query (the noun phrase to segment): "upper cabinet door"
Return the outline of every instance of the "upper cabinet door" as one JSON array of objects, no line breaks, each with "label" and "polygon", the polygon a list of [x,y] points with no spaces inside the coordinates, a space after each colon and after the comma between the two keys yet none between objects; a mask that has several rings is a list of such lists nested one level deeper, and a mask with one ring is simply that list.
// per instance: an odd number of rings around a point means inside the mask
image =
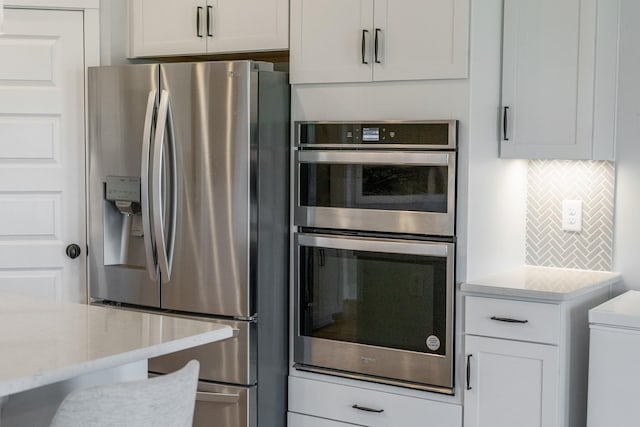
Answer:
[{"label": "upper cabinet door", "polygon": [[290,83],[355,82],[371,81],[372,77],[373,17],[373,0],[291,0],[291,10]]},{"label": "upper cabinet door", "polygon": [[468,46],[469,0],[291,0],[291,83],[359,82],[379,80],[409,80],[463,78],[468,76]]},{"label": "upper cabinet door", "polygon": [[206,52],[206,5],[204,0],[130,0],[130,57],[189,54],[200,54]]},{"label": "upper cabinet door", "polygon": [[227,53],[253,51],[284,50],[288,48],[288,0],[130,0],[130,57],[185,55],[212,53]]},{"label": "upper cabinet door", "polygon": [[207,49],[208,53],[251,51],[280,50],[288,49],[289,4],[287,0],[209,0],[207,6],[207,21],[206,25],[207,37]]},{"label": "upper cabinet door", "polygon": [[[501,157],[576,159],[608,158],[614,156],[612,147],[614,137],[617,24],[618,0],[599,2],[595,0],[504,0],[503,63],[501,149]],[[602,144],[610,146],[602,150]]]},{"label": "upper cabinet door", "polygon": [[431,79],[466,78],[468,74],[468,52],[469,0],[376,0],[374,16],[374,80],[408,80]]}]

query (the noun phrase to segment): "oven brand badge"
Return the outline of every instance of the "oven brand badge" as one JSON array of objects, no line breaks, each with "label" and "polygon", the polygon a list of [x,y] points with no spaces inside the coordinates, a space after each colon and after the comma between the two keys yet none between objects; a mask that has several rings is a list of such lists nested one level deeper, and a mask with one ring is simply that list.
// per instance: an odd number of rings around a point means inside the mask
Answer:
[{"label": "oven brand badge", "polygon": [[436,351],[440,348],[441,344],[440,340],[437,336],[433,335],[430,335],[426,340],[426,345],[428,349],[432,351]]}]

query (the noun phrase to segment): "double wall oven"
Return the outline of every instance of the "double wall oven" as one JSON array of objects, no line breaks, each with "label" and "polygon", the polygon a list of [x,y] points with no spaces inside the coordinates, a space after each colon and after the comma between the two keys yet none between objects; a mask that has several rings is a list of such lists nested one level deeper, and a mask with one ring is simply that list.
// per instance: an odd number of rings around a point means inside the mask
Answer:
[{"label": "double wall oven", "polygon": [[294,360],[297,369],[319,372],[451,394],[453,389],[453,331],[457,121],[363,123],[331,122],[298,122],[295,129],[293,214],[295,227],[293,261],[295,287]]}]

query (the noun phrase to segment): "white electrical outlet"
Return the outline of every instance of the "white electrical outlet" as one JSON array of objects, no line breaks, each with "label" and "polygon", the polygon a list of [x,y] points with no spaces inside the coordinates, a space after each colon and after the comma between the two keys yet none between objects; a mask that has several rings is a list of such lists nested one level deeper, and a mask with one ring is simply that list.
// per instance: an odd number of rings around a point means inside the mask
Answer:
[{"label": "white electrical outlet", "polygon": [[562,205],[562,230],[567,231],[580,232],[582,229],[582,200],[563,200]]}]

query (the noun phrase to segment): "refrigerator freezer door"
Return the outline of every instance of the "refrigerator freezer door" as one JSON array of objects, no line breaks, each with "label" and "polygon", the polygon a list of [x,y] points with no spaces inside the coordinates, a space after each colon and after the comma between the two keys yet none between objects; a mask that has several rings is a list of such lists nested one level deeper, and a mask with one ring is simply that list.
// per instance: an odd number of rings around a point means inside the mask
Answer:
[{"label": "refrigerator freezer door", "polygon": [[[257,386],[248,387],[219,384],[204,381],[200,381],[197,388],[195,408],[194,412],[193,427],[257,427]],[[160,376],[150,372],[149,378]]]},{"label": "refrigerator freezer door", "polygon": [[157,101],[159,70],[158,65],[114,66],[89,68],[89,232],[89,277],[91,297],[158,308],[160,301],[159,281],[153,279],[156,271],[154,251],[153,239],[149,225],[149,210],[143,178],[149,171],[142,170],[152,145],[154,121],[152,112]]},{"label": "refrigerator freezer door", "polygon": [[209,319],[198,317],[179,316],[201,321],[210,320],[215,323],[231,326],[238,331],[237,336],[232,339],[200,346],[158,357],[149,359],[149,371],[162,374],[169,373],[179,369],[194,358],[200,362],[200,372],[199,377],[204,380],[218,382],[246,385],[254,385],[257,380],[256,362],[257,358],[257,347],[256,324],[252,322],[215,319]]},{"label": "refrigerator freezer door", "polygon": [[195,427],[257,427],[257,413],[256,409],[257,392],[256,387],[232,387],[200,382],[197,391],[193,425]]},{"label": "refrigerator freezer door", "polygon": [[251,220],[251,213],[255,208],[256,180],[251,178],[251,163],[256,161],[255,148],[251,143],[255,127],[251,122],[257,108],[257,73],[251,73],[251,61],[161,64],[161,87],[170,94],[176,148],[178,201],[175,246],[170,281],[162,277],[161,307],[167,309],[236,317],[249,317],[255,313],[249,289],[253,270],[249,263],[249,255],[256,242],[255,224]]}]

